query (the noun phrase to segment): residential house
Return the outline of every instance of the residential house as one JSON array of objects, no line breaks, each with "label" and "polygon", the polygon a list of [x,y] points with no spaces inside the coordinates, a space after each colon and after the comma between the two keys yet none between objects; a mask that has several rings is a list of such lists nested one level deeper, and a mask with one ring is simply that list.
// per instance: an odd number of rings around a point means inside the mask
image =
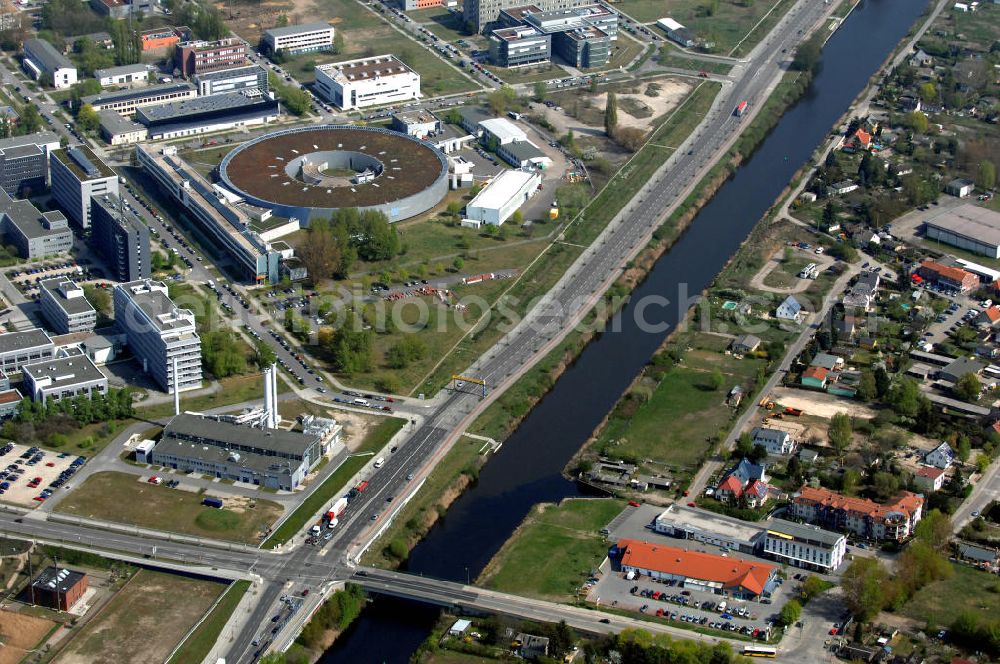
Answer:
[{"label": "residential house", "polygon": [[914,475],[914,483],[916,487],[925,492],[934,492],[940,490],[944,484],[945,470],[943,469],[930,466],[921,466]]},{"label": "residential house", "polygon": [[760,445],[764,447],[770,455],[785,455],[789,454],[794,450],[795,442],[789,433],[778,429],[759,427],[755,427],[751,432],[751,438],[754,445]]},{"label": "residential house", "polygon": [[963,542],[958,542],[958,549],[959,558],[969,562],[978,566],[991,567],[995,567],[1000,562],[997,549],[972,544]]},{"label": "residential house", "polygon": [[762,464],[756,464],[743,457],[737,465],[728,472],[715,490],[715,497],[722,502],[733,502],[743,499],[749,507],[755,508],[761,506],[767,501],[769,488],[767,483],[766,466]]},{"label": "residential house", "polygon": [[858,189],[860,185],[850,180],[843,180],[830,186],[827,191],[829,196],[838,195],[843,195]]},{"label": "residential house", "polygon": [[740,335],[734,339],[730,346],[730,350],[734,353],[744,355],[755,351],[762,343],[760,338],[754,335]]},{"label": "residential house", "polygon": [[1000,306],[995,305],[985,309],[980,315],[977,321],[978,326],[995,328],[1000,326]]},{"label": "residential house", "polygon": [[924,259],[917,270],[917,275],[923,279],[947,289],[964,293],[975,289],[980,285],[980,280],[974,273],[961,268],[945,265],[929,259]]},{"label": "residential house", "polygon": [[953,196],[960,198],[968,197],[973,191],[975,187],[975,182],[965,178],[958,178],[948,183],[945,187],[945,192]]},{"label": "residential house", "polygon": [[921,49],[918,49],[909,62],[912,67],[920,68],[921,67],[933,67],[934,62],[934,58]]},{"label": "residential house", "polygon": [[872,143],[872,135],[860,127],[855,133],[846,140],[843,149],[844,152],[853,153],[862,150],[870,150]]},{"label": "residential house", "polygon": [[922,110],[922,102],[919,97],[908,95],[902,95],[898,100],[900,107],[903,112],[918,112]]},{"label": "residential house", "polygon": [[525,660],[534,660],[541,657],[547,657],[549,650],[549,638],[526,633],[520,633],[516,635],[512,644],[514,650]]},{"label": "residential house", "polygon": [[867,312],[871,311],[872,304],[874,299],[872,294],[864,292],[860,292],[853,289],[849,289],[842,295],[842,303],[845,308]]},{"label": "residential house", "polygon": [[857,318],[853,316],[845,316],[845,318],[835,321],[833,325],[842,341],[852,341],[857,331]]},{"label": "residential house", "polygon": [[800,383],[805,387],[810,387],[820,389],[825,389],[829,381],[828,370],[822,367],[809,366],[802,374]]},{"label": "residential house", "polygon": [[826,353],[821,352],[816,354],[810,364],[810,366],[826,368],[829,371],[838,371],[844,368],[844,358]]},{"label": "residential house", "polygon": [[808,463],[813,463],[819,458],[819,453],[815,450],[807,448],[803,448],[798,452],[798,457],[801,462]]},{"label": "residential house", "polygon": [[799,322],[804,314],[801,304],[796,300],[794,296],[789,296],[777,307],[775,315],[778,319]]},{"label": "residential house", "polygon": [[946,470],[951,467],[956,457],[955,452],[948,443],[942,442],[940,445],[926,454],[923,460],[925,464],[939,469]]}]

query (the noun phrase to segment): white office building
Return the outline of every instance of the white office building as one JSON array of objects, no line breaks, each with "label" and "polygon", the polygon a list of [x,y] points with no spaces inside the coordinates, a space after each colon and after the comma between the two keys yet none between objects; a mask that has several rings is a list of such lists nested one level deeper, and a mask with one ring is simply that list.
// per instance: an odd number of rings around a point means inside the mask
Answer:
[{"label": "white office building", "polygon": [[416,100],[420,98],[420,75],[393,55],[381,55],[350,61],[321,65],[315,68],[315,85],[318,93],[343,111]]},{"label": "white office building", "polygon": [[146,372],[167,392],[172,392],[174,387],[173,362],[178,361],[178,390],[182,391],[200,388],[202,383],[200,338],[196,330],[195,316],[192,311],[178,307],[168,298],[166,285],[158,281],[144,279],[115,285],[113,295],[116,326],[125,336],[129,347]]},{"label": "white office building", "polygon": [[326,23],[318,22],[306,24],[279,27],[264,31],[263,40],[267,50],[271,53],[281,52],[289,55],[302,53],[323,51],[332,49],[334,40],[335,29]]},{"label": "white office building", "polygon": [[97,319],[96,311],[84,295],[83,288],[65,276],[41,281],[39,301],[42,314],[56,334],[66,334],[91,331],[95,328]]},{"label": "white office building", "polygon": [[25,388],[33,400],[45,403],[51,399],[56,400],[84,395],[92,397],[94,393],[107,394],[108,388],[108,379],[89,357],[81,353],[69,356],[51,359],[40,363],[25,365],[22,369]]},{"label": "white office building", "polygon": [[[470,221],[490,225],[501,225],[517,211],[537,190],[541,181],[541,175],[536,172],[529,172],[517,170],[503,171],[466,206],[466,218]],[[466,225],[478,225],[474,223]]]},{"label": "white office building", "polygon": [[53,151],[50,158],[50,173],[52,194],[71,221],[81,228],[85,229],[90,227],[91,211],[91,198],[108,194],[119,194],[119,180],[117,174],[88,147],[80,145]]},{"label": "white office building", "polygon": [[846,549],[846,535],[822,529],[814,525],[802,524],[781,519],[774,519],[766,524],[763,554],[779,562],[793,566],[829,573],[838,569],[844,560]]}]

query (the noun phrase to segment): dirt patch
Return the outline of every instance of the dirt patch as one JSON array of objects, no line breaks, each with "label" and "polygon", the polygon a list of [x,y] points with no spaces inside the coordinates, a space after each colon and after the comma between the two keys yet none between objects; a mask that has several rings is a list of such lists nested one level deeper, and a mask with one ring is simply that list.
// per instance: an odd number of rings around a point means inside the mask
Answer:
[{"label": "dirt patch", "polygon": [[[682,80],[665,78],[656,81],[654,89],[656,96],[646,94],[652,84],[616,92],[618,103],[618,127],[632,127],[647,131],[685,99],[691,91],[691,84]],[[572,129],[577,136],[604,135],[603,118],[607,100],[607,92],[589,93],[583,90],[575,90],[571,97],[564,94],[553,95],[553,100],[565,106],[566,112],[549,111],[545,116],[556,128],[555,134],[562,135]]]},{"label": "dirt patch", "polygon": [[852,417],[870,419],[876,416],[876,411],[868,406],[846,399],[824,393],[812,392],[790,388],[776,388],[772,393],[772,398],[783,406],[800,409],[811,415],[828,419],[841,412],[845,412]]},{"label": "dirt patch", "polygon": [[57,623],[45,619],[6,611],[0,611],[0,658],[0,664],[16,664],[47,635]]}]

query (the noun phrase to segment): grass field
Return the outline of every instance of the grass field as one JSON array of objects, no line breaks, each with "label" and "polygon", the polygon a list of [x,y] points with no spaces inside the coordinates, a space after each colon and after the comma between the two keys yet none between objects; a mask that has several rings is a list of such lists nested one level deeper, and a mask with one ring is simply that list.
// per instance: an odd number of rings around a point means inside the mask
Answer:
[{"label": "grass field", "polygon": [[[211,394],[196,396],[181,396],[183,409],[200,412],[207,410],[254,400],[263,401],[263,384],[258,373],[220,379],[220,388]],[[135,410],[136,417],[147,419],[158,419],[168,417],[173,414],[173,402],[167,402],[151,406],[145,407],[139,402]],[[278,380],[278,392],[283,393],[290,390],[283,380]]]},{"label": "grass field", "polygon": [[[740,384],[747,388],[763,360],[739,359],[711,351],[694,349],[685,354],[683,362],[667,371],[647,402],[639,406],[630,417],[623,417],[623,411],[616,409],[597,439],[597,449],[604,449],[615,454],[640,459],[653,459],[678,468],[692,468],[700,462],[706,450],[713,444],[715,435],[726,430],[735,412],[725,403],[726,395],[733,385]],[[725,382],[719,390],[710,389],[711,371],[716,368],[721,371]]]},{"label": "grass field", "polygon": [[[299,506],[263,543],[263,548],[273,548],[286,542],[297,534],[327,502],[332,502],[333,497],[343,492],[348,481],[371,460],[371,456],[356,456],[352,455],[316,489]],[[407,422],[404,418],[386,418],[368,434],[365,440],[355,453],[374,452],[383,448],[388,442]]]},{"label": "grass field", "polygon": [[1000,594],[992,591],[998,584],[997,576],[964,565],[952,564],[954,573],[951,578],[929,584],[919,590],[909,602],[901,609],[902,614],[915,620],[922,624],[932,618],[938,625],[947,626],[963,611],[971,611],[985,618],[994,617],[1000,613]]},{"label": "grass field", "polygon": [[230,617],[246,592],[250,587],[250,581],[241,580],[235,582],[226,590],[225,594],[207,617],[184,642],[167,664],[185,664],[189,662],[199,662],[203,660],[214,645]]},{"label": "grass field", "polygon": [[164,661],[176,645],[211,606],[226,586],[219,583],[146,570],[142,570],[113,598],[96,619],[88,623],[72,636],[72,640],[59,658],[60,664],[89,664],[93,662],[114,662],[118,664],[145,664],[149,662]]},{"label": "grass field", "polygon": [[714,5],[718,8],[710,15],[704,8],[707,3],[702,0],[627,0],[623,0],[614,6],[643,23],[655,23],[658,19],[669,16],[695,32],[702,40],[716,42],[715,52],[728,55],[752,30],[755,34],[744,42],[752,48],[751,38],[766,34],[766,30],[753,29],[773,7],[780,5],[770,14],[780,16],[780,12],[786,11],[791,4],[790,0],[760,0],[746,4],[732,0],[722,0]]},{"label": "grass field", "polygon": [[581,585],[600,564],[607,554],[607,544],[597,532],[615,517],[625,506],[624,502],[607,499],[570,499],[559,505],[541,504],[534,508],[511,539],[506,542],[501,550],[488,566],[478,584],[491,589],[551,600],[564,601],[572,599]]},{"label": "grass field", "polygon": [[139,476],[120,472],[108,471],[93,474],[57,506],[55,511],[83,517],[126,523],[138,526],[223,540],[231,540],[253,544],[260,542],[259,534],[275,522],[282,512],[281,506],[270,500],[256,500],[253,508],[241,499],[227,498],[224,510],[206,507],[201,504],[202,494],[154,485],[140,480]]},{"label": "grass field", "polygon": [[805,258],[795,257],[788,261],[781,260],[776,268],[766,275],[763,281],[766,286],[785,288],[796,285],[799,281],[798,275],[804,267],[812,261]]},{"label": "grass field", "polygon": [[726,63],[703,60],[684,55],[676,48],[668,44],[661,49],[658,61],[661,66],[679,68],[694,71],[703,71],[714,74],[725,75],[730,73],[732,66]]}]

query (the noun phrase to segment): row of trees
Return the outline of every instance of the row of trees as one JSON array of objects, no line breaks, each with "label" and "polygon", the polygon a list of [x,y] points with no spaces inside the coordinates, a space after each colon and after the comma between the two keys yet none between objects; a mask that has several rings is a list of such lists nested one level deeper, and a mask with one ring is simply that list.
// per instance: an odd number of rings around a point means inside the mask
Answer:
[{"label": "row of trees", "polygon": [[27,399],[23,400],[14,421],[18,423],[40,423],[50,418],[61,415],[69,416],[82,425],[131,417],[134,413],[131,392],[127,387],[123,389],[110,389],[107,394],[95,393],[91,398],[81,395],[75,397],[56,400],[51,399],[44,403]]}]

